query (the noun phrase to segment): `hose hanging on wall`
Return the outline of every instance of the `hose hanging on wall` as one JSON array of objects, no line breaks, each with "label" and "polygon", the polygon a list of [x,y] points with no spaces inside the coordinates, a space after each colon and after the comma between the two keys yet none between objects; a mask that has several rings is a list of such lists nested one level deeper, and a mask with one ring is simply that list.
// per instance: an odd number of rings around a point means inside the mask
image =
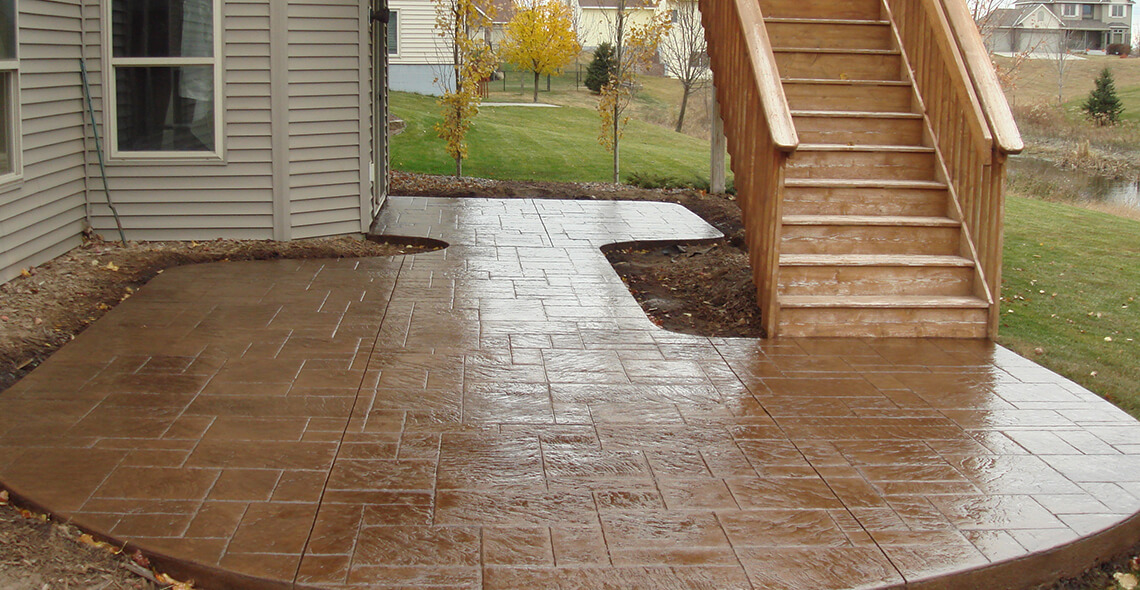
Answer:
[{"label": "hose hanging on wall", "polygon": [[128,246],[121,220],[116,208],[112,202],[107,180],[106,167],[95,115],[85,59],[80,59],[81,74],[84,90],[87,109],[90,118],[103,185],[103,189],[107,203],[113,215],[123,246]]}]

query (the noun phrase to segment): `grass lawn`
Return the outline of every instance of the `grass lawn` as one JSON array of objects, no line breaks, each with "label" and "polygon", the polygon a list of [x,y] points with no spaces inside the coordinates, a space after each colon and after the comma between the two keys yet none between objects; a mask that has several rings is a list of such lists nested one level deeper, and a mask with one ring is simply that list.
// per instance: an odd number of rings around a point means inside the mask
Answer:
[{"label": "grass lawn", "polygon": [[[1112,70],[1118,92],[1132,91],[1133,103],[1126,102],[1126,108],[1140,113],[1140,67],[1140,59],[1103,56],[1080,56],[1085,59],[1072,59],[1067,64],[1063,94],[1065,102],[1084,99],[1095,86],[1095,79],[1103,68],[1108,67]],[[1057,66],[1054,60],[1034,59],[1021,62],[1014,74],[1014,87],[1007,92],[1011,102],[1026,105],[1048,102],[1056,105],[1057,93]],[[1000,67],[1009,68],[1013,62],[1012,58],[996,57],[995,62]]]},{"label": "grass lawn", "polygon": [[1001,343],[1104,396],[1134,416],[1140,419],[1140,222],[1068,205],[1010,196],[1007,217]]},{"label": "grass lawn", "polygon": [[[601,120],[593,109],[580,107],[539,108],[517,107],[483,107],[475,120],[469,138],[469,156],[464,163],[464,175],[509,180],[599,182],[612,180],[612,156],[596,141]],[[635,120],[630,122],[621,144],[621,170],[623,179],[635,172],[668,175],[682,180],[707,179],[709,175],[709,142]],[[440,120],[438,103],[434,97],[395,92],[391,96],[391,111],[407,123],[407,130],[391,139],[392,168],[403,171],[437,174],[454,174],[454,162],[446,152],[433,127]]]}]

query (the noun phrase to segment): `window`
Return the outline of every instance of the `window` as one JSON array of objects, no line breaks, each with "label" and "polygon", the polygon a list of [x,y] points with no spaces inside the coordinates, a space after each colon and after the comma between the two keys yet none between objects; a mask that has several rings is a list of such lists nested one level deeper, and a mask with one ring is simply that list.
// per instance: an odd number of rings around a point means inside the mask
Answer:
[{"label": "window", "polygon": [[1094,19],[1094,6],[1090,4],[1082,5],[1082,19]]},{"label": "window", "polygon": [[110,26],[111,69],[110,82],[114,125],[110,128],[112,154],[119,156],[199,157],[220,155],[221,120],[218,47],[218,0],[112,0]]},{"label": "window", "polygon": [[398,33],[399,29],[399,11],[390,11],[389,21],[387,25],[387,51],[389,55],[398,55],[399,45],[399,37]]},{"label": "window", "polygon": [[1074,4],[1064,4],[1062,10],[1062,16],[1067,17],[1075,18],[1077,16],[1078,10],[1077,12],[1078,5]]},{"label": "window", "polygon": [[19,71],[16,13],[16,0],[0,0],[0,178],[16,175],[20,171],[18,102],[18,89]]},{"label": "window", "polygon": [[1125,5],[1111,5],[1111,18],[1125,18]]}]

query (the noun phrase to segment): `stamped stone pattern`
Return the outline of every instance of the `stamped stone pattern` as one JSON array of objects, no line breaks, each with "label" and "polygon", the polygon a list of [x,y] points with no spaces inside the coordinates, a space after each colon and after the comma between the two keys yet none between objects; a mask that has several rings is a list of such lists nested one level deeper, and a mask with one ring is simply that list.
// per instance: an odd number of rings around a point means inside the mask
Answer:
[{"label": "stamped stone pattern", "polygon": [[720,234],[688,211],[673,205],[619,202],[392,198],[386,214],[386,234],[443,239],[448,249],[401,258],[213,264],[170,269],[0,397],[0,481],[19,495],[96,532],[203,569],[254,577],[267,587],[600,588],[860,588],[902,585],[1046,551],[1128,521],[1140,508],[1140,423],[1077,385],[988,342],[944,340],[782,340],[710,339],[666,332],[649,321],[599,250],[624,241],[710,239]]}]

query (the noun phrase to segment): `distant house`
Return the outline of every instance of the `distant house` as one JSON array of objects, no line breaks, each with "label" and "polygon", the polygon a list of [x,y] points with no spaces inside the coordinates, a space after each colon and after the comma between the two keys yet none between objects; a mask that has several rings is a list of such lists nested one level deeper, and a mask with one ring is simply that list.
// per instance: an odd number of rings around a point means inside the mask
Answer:
[{"label": "distant house", "polygon": [[614,42],[619,5],[625,1],[626,22],[632,24],[647,24],[652,17],[666,8],[664,0],[573,0],[575,20],[578,31],[579,42],[585,50],[592,50],[604,42]]},{"label": "distant house", "polygon": [[1131,45],[1132,41],[1131,28],[1135,0],[1108,0],[1079,3],[1075,2],[1018,0],[1013,8],[998,10],[983,27],[990,50],[1015,52],[1032,51],[1056,52],[1059,46],[1071,51],[1102,51],[1115,44]]},{"label": "distant house", "polygon": [[[430,95],[438,95],[454,86],[454,59],[450,44],[438,34],[436,27],[437,3],[431,0],[389,0],[390,18],[388,28],[388,52],[391,90]],[[514,13],[514,0],[491,0],[495,9],[490,28],[472,32],[496,48],[505,34],[506,24]]]},{"label": "distant house", "polygon": [[[382,200],[386,176],[385,134],[372,121],[385,121],[383,93],[373,93],[373,71],[379,88],[383,88],[383,50],[373,53],[372,32],[384,29],[373,24],[370,0],[0,0],[0,283],[79,244],[87,227],[110,239],[118,237],[104,191],[99,156],[105,163],[107,185],[130,240],[290,239],[366,233]],[[80,66],[86,66],[102,154],[97,151]]]},{"label": "distant house", "polygon": [[983,34],[990,51],[1017,53],[1058,53],[1064,45],[1066,27],[1063,21],[1043,4],[1036,4],[993,11],[983,26]]}]

